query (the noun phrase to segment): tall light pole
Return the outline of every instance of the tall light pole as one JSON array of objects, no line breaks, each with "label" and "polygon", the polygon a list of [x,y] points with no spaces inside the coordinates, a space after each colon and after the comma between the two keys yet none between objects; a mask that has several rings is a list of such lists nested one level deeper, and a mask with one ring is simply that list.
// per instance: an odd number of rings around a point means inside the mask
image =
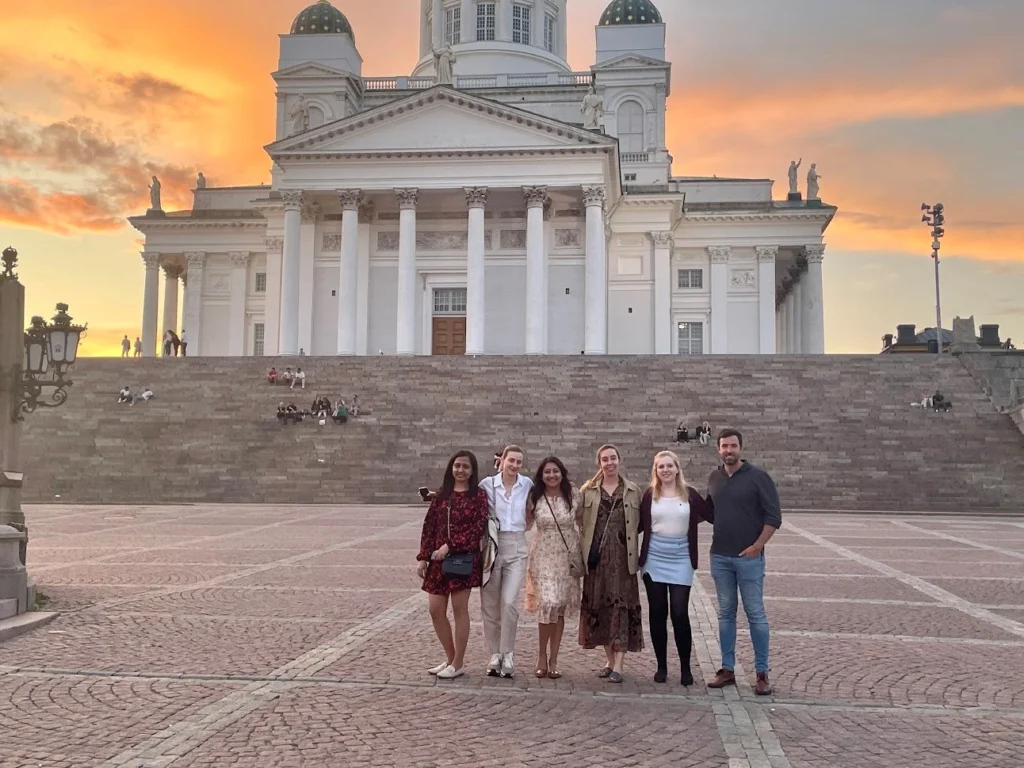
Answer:
[{"label": "tall light pole", "polygon": [[921,209],[924,213],[922,217],[922,222],[931,227],[932,245],[932,256],[934,260],[936,307],[936,321],[937,353],[941,356],[943,349],[939,268],[939,251],[941,247],[941,240],[944,236],[944,207],[942,203],[937,203],[931,206],[926,203],[922,203]]}]

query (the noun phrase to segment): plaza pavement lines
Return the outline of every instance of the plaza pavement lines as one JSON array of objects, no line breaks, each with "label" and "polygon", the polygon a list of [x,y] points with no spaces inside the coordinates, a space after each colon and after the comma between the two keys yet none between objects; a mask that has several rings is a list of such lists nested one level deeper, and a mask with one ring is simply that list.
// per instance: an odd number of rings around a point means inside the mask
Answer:
[{"label": "plaza pavement lines", "polygon": [[1001,554],[1015,558],[1024,560],[1024,553],[1018,551],[1006,549],[938,531],[934,531],[901,521],[893,521],[897,526],[918,532],[922,532],[934,537],[967,545],[972,548],[976,548]]}]

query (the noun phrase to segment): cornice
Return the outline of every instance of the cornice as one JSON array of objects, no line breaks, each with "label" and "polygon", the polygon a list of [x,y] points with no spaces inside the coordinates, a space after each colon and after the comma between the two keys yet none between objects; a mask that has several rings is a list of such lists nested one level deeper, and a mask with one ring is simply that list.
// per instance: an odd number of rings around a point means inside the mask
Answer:
[{"label": "cornice", "polygon": [[271,157],[278,163],[282,161],[365,160],[395,159],[408,160],[443,158],[538,157],[611,154],[613,146],[554,147],[479,149],[460,148],[425,150],[327,151],[311,149],[271,153]]},{"label": "cornice", "polygon": [[835,212],[834,210],[812,211],[784,211],[717,213],[719,212],[691,212],[683,214],[686,221],[696,222],[742,223],[755,222],[814,222],[825,223],[831,220]]},{"label": "cornice", "polygon": [[267,223],[265,219],[240,220],[166,219],[156,219],[141,221],[129,219],[133,227],[144,234],[160,231],[218,230],[266,231]]}]

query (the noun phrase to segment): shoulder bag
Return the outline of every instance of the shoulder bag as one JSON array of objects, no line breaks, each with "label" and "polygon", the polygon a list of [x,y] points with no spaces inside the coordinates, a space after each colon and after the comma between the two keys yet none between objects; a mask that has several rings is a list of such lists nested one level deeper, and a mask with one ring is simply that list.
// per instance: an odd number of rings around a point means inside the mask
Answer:
[{"label": "shoulder bag", "polygon": [[570,548],[560,528],[555,512],[547,495],[545,493],[544,497],[548,507],[567,552],[569,571],[571,578],[576,579],[584,578],[585,570],[581,554],[578,548],[574,550]]},{"label": "shoulder bag", "polygon": [[[463,578],[471,576],[473,569],[473,562],[474,558],[472,553],[457,553],[449,552],[442,562],[442,571],[445,575]],[[447,528],[448,532],[447,543],[451,547],[451,498],[449,497],[447,504]]]},{"label": "shoulder bag", "polygon": [[[589,570],[596,568],[600,561],[600,554],[607,535],[611,517],[614,512],[616,502],[614,502],[610,511],[600,540],[593,540],[590,551],[588,555],[587,565]],[[600,495],[598,504],[600,505]],[[600,487],[597,492],[600,493]]]}]

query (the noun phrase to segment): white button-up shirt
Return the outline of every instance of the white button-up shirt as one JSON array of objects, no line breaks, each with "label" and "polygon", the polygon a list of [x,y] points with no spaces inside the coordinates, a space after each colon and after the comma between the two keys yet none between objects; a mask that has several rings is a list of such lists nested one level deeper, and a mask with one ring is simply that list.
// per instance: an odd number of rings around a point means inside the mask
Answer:
[{"label": "white button-up shirt", "polygon": [[523,475],[518,476],[511,490],[511,494],[507,496],[501,473],[482,480],[481,485],[487,495],[490,508],[490,515],[499,521],[499,532],[526,532],[526,509],[528,497],[533,484],[531,479]]}]

